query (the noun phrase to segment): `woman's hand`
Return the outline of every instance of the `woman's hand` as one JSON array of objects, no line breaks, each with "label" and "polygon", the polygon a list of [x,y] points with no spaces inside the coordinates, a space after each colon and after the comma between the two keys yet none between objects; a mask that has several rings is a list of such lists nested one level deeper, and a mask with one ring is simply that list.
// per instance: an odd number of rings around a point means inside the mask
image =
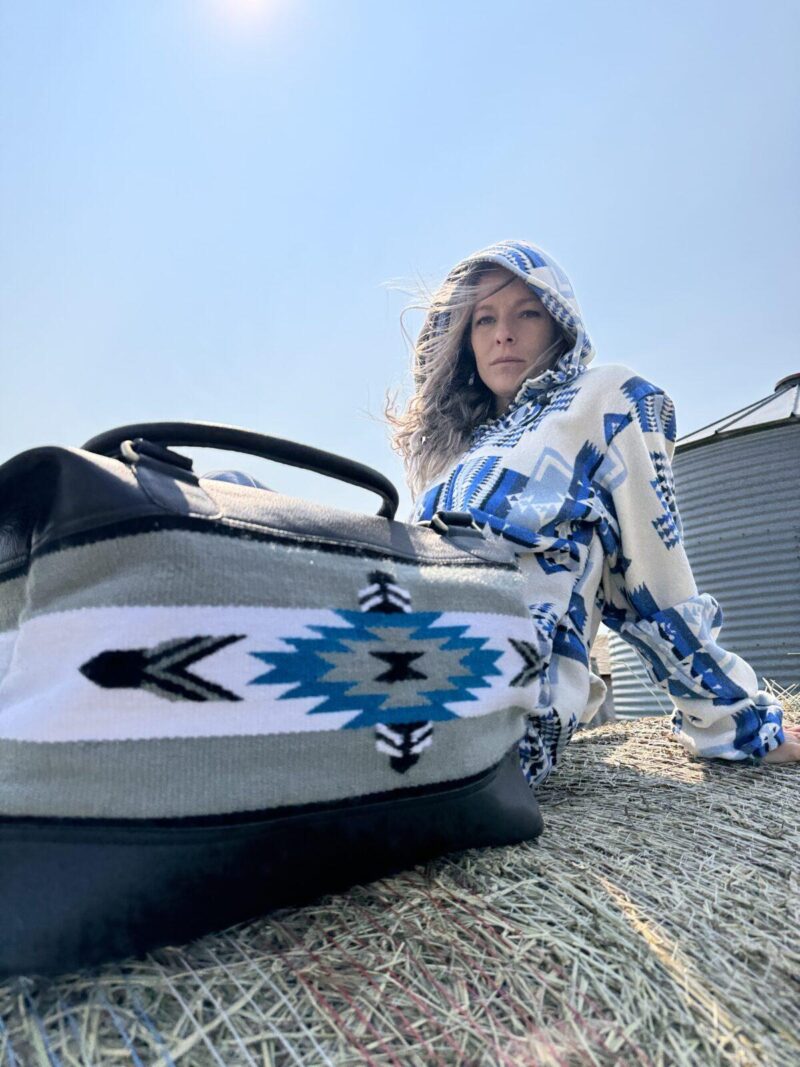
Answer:
[{"label": "woman's hand", "polygon": [[784,725],[785,740],[777,748],[772,750],[762,759],[762,763],[784,763],[800,761],[800,726],[790,726]]}]

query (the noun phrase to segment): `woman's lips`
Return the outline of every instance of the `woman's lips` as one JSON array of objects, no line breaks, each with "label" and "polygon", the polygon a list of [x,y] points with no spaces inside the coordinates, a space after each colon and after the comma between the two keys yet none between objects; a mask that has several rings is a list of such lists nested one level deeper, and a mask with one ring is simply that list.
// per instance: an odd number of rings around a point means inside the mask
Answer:
[{"label": "woman's lips", "polygon": [[505,364],[521,364],[525,361],[520,359],[514,358],[502,358],[497,360],[493,361],[492,366],[495,366]]}]

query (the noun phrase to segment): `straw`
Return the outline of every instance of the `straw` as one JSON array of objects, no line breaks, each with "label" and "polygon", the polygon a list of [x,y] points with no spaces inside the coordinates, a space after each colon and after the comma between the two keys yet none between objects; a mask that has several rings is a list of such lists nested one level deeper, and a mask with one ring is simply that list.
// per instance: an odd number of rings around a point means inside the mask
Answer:
[{"label": "straw", "polygon": [[[668,1067],[781,1065],[800,1060],[796,1021],[800,987],[797,765],[750,765],[694,759],[671,739],[666,718],[647,718],[578,731],[557,773],[538,792],[546,829],[535,843],[455,854],[302,908],[286,909],[182,946],[165,948],[146,957],[54,979],[21,976],[0,984],[0,1064],[16,1067],[133,1064],[185,1067],[264,1065],[271,1067],[428,1067],[432,1065],[571,1067],[575,1065]],[[800,722],[800,692],[771,683],[768,687],[785,705],[787,722]]]}]

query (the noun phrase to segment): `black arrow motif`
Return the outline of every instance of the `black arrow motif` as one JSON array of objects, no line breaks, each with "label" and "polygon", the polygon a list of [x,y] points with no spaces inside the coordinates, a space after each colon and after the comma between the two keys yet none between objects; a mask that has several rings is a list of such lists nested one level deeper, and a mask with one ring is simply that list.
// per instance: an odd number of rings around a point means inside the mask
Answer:
[{"label": "black arrow motif", "polygon": [[[376,749],[390,756],[390,766],[399,773],[404,773],[419,761],[421,752],[432,744],[433,721],[419,721],[403,724],[377,724],[375,729]],[[382,614],[412,613],[412,599],[410,593],[398,584],[389,572],[375,570],[368,575],[369,585],[359,591],[359,606],[363,612]],[[390,683],[425,679],[429,677],[412,667],[411,663],[423,656],[423,651],[370,651],[370,655],[387,663],[389,668],[373,680]]]},{"label": "black arrow motif", "polygon": [[239,701],[241,697],[187,669],[192,664],[243,638],[243,634],[221,637],[199,636],[169,640],[149,649],[110,650],[99,654],[81,666],[80,671],[89,680],[103,688],[140,688],[171,701],[185,700],[199,702],[216,700]]},{"label": "black arrow motif", "polygon": [[523,687],[532,683],[541,670],[542,658],[534,646],[528,642],[509,637],[509,642],[522,658],[526,666],[508,683],[512,687]]},{"label": "black arrow motif", "polygon": [[433,723],[429,721],[400,724],[376,724],[376,750],[390,755],[390,766],[399,773],[404,773],[419,760],[422,750],[432,744]]},{"label": "black arrow motif", "polygon": [[369,612],[379,612],[384,614],[397,613],[406,613],[411,611],[411,598],[409,593],[395,582],[390,574],[380,571],[375,571],[369,574],[370,585],[359,591],[359,604],[362,611]]}]

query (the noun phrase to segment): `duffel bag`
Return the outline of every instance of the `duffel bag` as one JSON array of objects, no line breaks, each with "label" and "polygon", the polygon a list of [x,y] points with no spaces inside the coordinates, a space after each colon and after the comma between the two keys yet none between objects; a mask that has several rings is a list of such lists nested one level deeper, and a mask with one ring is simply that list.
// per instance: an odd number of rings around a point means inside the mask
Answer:
[{"label": "duffel bag", "polygon": [[[530,620],[513,551],[485,536],[466,513],[442,512],[423,526],[396,522],[397,493],[390,481],[364,465],[302,445],[230,427],[199,423],[153,423],[114,429],[79,448],[41,447],[22,453],[0,467],[0,973],[52,973],[142,952],[370,880],[452,850],[522,842],[542,832],[541,814],[519,768],[516,746],[539,699],[547,642]],[[180,445],[231,449],[314,470],[377,492],[383,499],[378,515],[362,515],[247,486],[198,477]]]}]

